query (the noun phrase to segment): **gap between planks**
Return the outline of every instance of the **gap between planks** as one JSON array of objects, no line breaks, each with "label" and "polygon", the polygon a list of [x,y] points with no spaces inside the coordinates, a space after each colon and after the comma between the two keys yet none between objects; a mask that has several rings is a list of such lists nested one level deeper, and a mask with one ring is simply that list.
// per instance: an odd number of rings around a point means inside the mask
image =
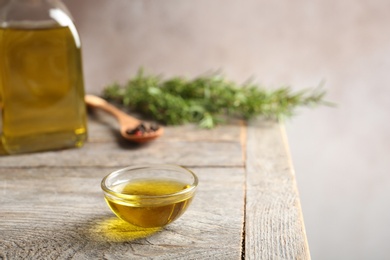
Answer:
[{"label": "gap between planks", "polygon": [[247,192],[247,173],[246,169],[247,147],[247,128],[248,126],[246,121],[241,121],[240,124],[240,141],[242,149],[242,156],[244,172],[244,176],[243,197],[243,201],[244,199],[243,206],[242,232],[241,249],[241,260],[245,260],[245,255],[246,249],[245,251],[246,239],[246,214]]}]

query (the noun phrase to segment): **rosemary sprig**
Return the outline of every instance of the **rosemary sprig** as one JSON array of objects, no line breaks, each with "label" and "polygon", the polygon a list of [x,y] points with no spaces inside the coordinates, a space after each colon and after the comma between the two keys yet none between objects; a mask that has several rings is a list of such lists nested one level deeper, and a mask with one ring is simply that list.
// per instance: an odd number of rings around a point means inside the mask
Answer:
[{"label": "rosemary sprig", "polygon": [[325,92],[319,88],[310,89],[294,92],[288,87],[282,87],[275,90],[267,90],[250,82],[240,85],[225,79],[221,74],[204,75],[190,80],[182,77],[174,77],[170,79],[164,79],[160,76],[152,75],[145,75],[142,70],[124,86],[115,83],[104,88],[103,95],[107,99],[119,102],[137,112],[167,125],[176,125],[188,123],[196,123],[205,128],[212,128],[222,121],[227,117],[238,117],[246,120],[256,116],[263,116],[269,118],[282,118],[292,116],[298,106],[311,106],[323,104],[328,105],[329,103],[323,100]]}]

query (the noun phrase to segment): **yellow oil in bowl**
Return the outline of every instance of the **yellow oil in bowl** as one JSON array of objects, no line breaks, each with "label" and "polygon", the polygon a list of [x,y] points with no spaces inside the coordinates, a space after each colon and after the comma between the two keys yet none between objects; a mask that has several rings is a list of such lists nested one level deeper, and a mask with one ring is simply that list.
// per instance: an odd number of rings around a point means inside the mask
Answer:
[{"label": "yellow oil in bowl", "polygon": [[192,200],[196,189],[198,180],[194,173],[183,167],[170,165],[154,165],[150,166],[130,167],[114,172],[103,179],[102,183],[102,187],[105,193],[105,200],[113,212],[120,218],[134,225],[147,228],[156,227],[162,227],[172,222],[178,218],[186,211]]}]

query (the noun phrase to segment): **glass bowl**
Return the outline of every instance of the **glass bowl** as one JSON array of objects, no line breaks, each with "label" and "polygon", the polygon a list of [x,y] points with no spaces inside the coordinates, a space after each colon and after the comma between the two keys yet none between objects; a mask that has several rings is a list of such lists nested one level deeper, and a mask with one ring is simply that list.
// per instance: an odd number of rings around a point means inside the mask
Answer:
[{"label": "glass bowl", "polygon": [[112,172],[102,179],[101,185],[107,203],[111,210],[120,218],[136,226],[147,228],[158,227],[162,227],[172,222],[180,217],[186,210],[194,197],[198,183],[198,178],[193,172],[184,167],[176,165],[142,165],[128,167]]}]

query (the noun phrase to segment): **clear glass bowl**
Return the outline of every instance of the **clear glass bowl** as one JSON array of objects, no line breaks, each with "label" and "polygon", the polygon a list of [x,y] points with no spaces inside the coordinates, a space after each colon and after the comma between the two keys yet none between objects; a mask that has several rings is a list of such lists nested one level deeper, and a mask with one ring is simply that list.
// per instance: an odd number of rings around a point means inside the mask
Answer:
[{"label": "clear glass bowl", "polygon": [[193,172],[184,167],[176,165],[141,165],[127,167],[113,172],[108,175],[102,180],[101,185],[107,204],[118,217],[134,225],[147,228],[156,227],[162,227],[172,222],[181,216],[186,210],[190,204],[195,194],[198,183],[198,178]]}]

